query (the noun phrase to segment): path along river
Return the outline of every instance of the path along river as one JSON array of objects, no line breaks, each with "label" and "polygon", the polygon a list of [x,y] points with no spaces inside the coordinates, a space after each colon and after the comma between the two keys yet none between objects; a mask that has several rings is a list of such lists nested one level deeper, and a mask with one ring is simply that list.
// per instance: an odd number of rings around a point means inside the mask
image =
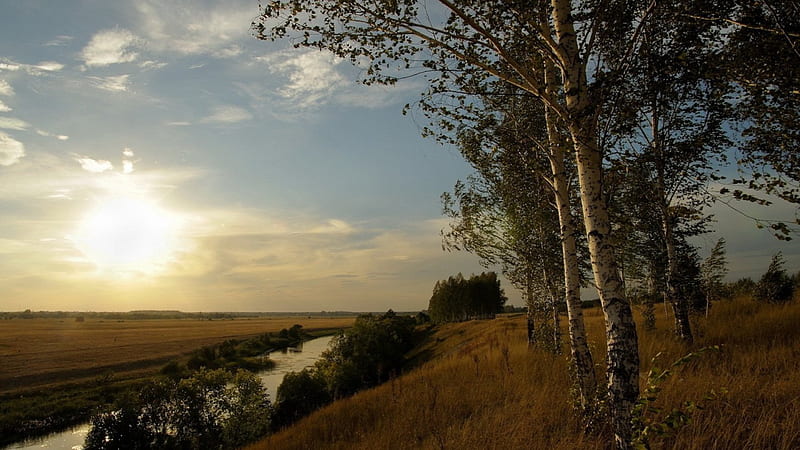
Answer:
[{"label": "path along river", "polygon": [[[314,364],[320,356],[323,351],[327,349],[333,336],[326,336],[308,341],[297,348],[273,352],[269,356],[276,364],[274,368],[259,374],[270,395],[270,400],[274,401],[276,391],[285,374],[292,371],[299,371]],[[91,425],[87,423],[66,431],[12,445],[5,449],[28,450],[46,448],[60,450],[80,450]]]}]

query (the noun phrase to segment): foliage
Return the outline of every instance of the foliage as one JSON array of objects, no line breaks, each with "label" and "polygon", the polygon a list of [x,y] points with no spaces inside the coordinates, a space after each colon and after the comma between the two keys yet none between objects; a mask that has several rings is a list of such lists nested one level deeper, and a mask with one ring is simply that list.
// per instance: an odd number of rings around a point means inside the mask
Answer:
[{"label": "foliage", "polygon": [[85,449],[113,449],[120,448],[141,449],[158,448],[169,449],[230,448],[244,445],[267,433],[270,425],[270,404],[266,391],[258,378],[250,372],[240,371],[233,374],[223,370],[200,370],[191,377],[178,382],[166,381],[155,381],[144,387],[139,393],[120,400],[113,411],[95,415],[92,419],[92,427],[86,438]]},{"label": "foliage", "polygon": [[429,304],[428,311],[433,322],[438,323],[467,320],[477,318],[493,318],[495,314],[503,311],[503,307],[507,299],[504,294],[497,276],[494,272],[486,272],[479,275],[473,275],[467,280],[461,274],[436,282]]},{"label": "foliage", "polygon": [[273,428],[277,429],[290,424],[332,401],[332,397],[328,391],[326,381],[318,370],[305,369],[299,372],[291,372],[286,374],[277,390],[276,399],[276,405],[273,417]]},{"label": "foliage", "polygon": [[779,252],[773,256],[767,271],[761,278],[755,286],[753,293],[753,297],[756,301],[772,303],[781,303],[786,302],[792,299],[794,288],[794,280],[788,274],[783,267],[784,262],[781,253]]},{"label": "foliage", "polygon": [[[704,404],[694,401],[685,401],[680,408],[676,408],[665,414],[663,409],[653,405],[662,390],[661,385],[669,379],[677,369],[709,351],[721,351],[720,346],[710,346],[690,353],[673,362],[667,369],[661,369],[656,366],[656,361],[662,354],[656,354],[651,361],[651,368],[648,373],[646,385],[633,411],[634,436],[632,442],[634,449],[650,449],[650,439],[655,436],[664,437],[672,436],[681,428],[685,426],[690,422],[693,413],[704,408]],[[714,400],[727,393],[727,389],[722,388],[717,392],[712,389],[702,400]]]},{"label": "foliage", "polygon": [[712,302],[720,299],[726,294],[725,289],[722,281],[728,271],[727,266],[727,261],[725,257],[725,238],[720,238],[717,242],[709,255],[701,265],[701,272],[703,288],[706,299],[706,313]]},{"label": "foliage", "polygon": [[376,385],[398,374],[406,361],[405,354],[412,349],[415,341],[416,319],[411,316],[400,316],[390,310],[379,316],[368,314],[359,316],[352,327],[342,332],[333,339],[328,350],[324,352],[313,368],[287,374],[278,389],[274,426],[277,428],[288,425],[334,399],[349,396],[362,389]]}]

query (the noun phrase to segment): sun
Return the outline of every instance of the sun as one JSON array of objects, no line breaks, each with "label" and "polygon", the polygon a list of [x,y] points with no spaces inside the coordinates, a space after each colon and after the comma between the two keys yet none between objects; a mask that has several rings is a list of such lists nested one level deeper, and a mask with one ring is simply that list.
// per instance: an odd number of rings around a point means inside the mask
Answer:
[{"label": "sun", "polygon": [[102,271],[117,272],[135,272],[151,274],[162,270],[174,249],[174,240],[177,229],[177,222],[173,215],[147,199],[130,197],[111,197],[103,200],[81,220],[76,241],[78,246],[85,256]]}]

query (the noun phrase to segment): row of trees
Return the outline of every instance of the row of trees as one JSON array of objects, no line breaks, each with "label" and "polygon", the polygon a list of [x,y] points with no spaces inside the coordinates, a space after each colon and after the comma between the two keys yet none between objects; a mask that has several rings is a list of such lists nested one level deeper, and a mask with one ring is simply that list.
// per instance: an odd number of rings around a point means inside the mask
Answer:
[{"label": "row of trees", "polygon": [[502,312],[507,299],[495,272],[485,272],[478,275],[472,275],[469,279],[465,279],[460,273],[445,280],[437,281],[434,287],[432,296],[429,302],[428,311],[431,320],[436,323],[461,321],[475,319],[494,318],[496,313]]},{"label": "row of trees", "polygon": [[[295,45],[328,50],[364,68],[364,82],[394,84],[400,76],[420,75],[429,81],[419,106],[431,123],[424,132],[457,145],[476,170],[476,176],[460,187],[446,205],[455,221],[451,232],[445,232],[446,244],[478,253],[488,263],[500,263],[508,277],[525,291],[528,299],[561,297],[567,306],[571,355],[584,408],[592,406],[597,384],[581,315],[579,289],[582,282],[592,283],[599,293],[606,324],[607,367],[605,388],[617,447],[631,446],[631,411],[639,393],[638,339],[626,286],[639,283],[664,296],[673,308],[677,336],[690,343],[693,338],[680,271],[683,259],[692,253],[686,239],[705,230],[703,208],[718,196],[768,203],[752,193],[754,189],[800,204],[800,131],[800,54],[796,46],[800,31],[800,10],[794,1],[698,0],[633,1],[543,0],[530,1],[442,0],[423,2],[416,0],[277,0],[269,3],[253,28],[262,39],[292,38]],[[721,178],[717,165],[735,152],[740,173],[730,181],[750,189],[713,187]],[[792,231],[786,223],[766,223],[780,238],[789,239]],[[591,276],[581,269],[588,254]]]}]

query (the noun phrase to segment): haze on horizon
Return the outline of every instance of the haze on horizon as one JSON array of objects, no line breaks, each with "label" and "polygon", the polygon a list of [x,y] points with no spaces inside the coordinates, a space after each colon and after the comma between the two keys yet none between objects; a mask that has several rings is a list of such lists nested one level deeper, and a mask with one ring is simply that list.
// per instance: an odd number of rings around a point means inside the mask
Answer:
[{"label": "haze on horizon", "polygon": [[[425,308],[435,281],[458,272],[482,271],[473,255],[441,251],[439,231],[448,223],[440,215],[439,195],[471,171],[455,150],[420,138],[418,121],[400,115],[402,105],[414,101],[425,85],[415,78],[391,88],[357,86],[358,70],[329,54],[254,40],[248,27],[258,12],[257,2],[142,1],[129,3],[78,1],[67,4],[35,0],[5,3],[0,21],[0,311],[38,310],[333,311],[419,310]],[[761,276],[774,252],[782,250],[789,270],[800,268],[800,244],[779,242],[727,207],[715,207],[717,231],[694,241],[706,252],[721,235],[728,240],[729,279]],[[743,205],[750,215],[791,219],[797,211],[783,204],[765,210]],[[519,296],[508,283],[503,283],[512,303],[520,304]]]}]

